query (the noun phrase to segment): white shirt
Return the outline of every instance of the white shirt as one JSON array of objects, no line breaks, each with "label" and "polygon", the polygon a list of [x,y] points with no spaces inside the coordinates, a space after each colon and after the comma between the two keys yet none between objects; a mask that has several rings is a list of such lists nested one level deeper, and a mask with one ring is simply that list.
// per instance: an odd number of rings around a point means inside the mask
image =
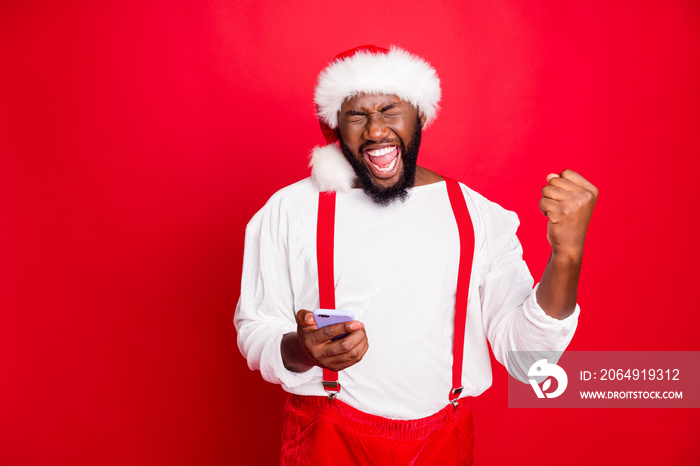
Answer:
[{"label": "white shirt", "polygon": [[[417,419],[433,414],[446,406],[451,385],[454,312],[459,254],[458,231],[444,182],[412,188],[406,201],[383,207],[376,205],[359,189],[336,193],[335,276],[336,308],[350,311],[365,325],[369,348],[362,361],[338,374],[342,389],[337,398],[364,412],[395,419]],[[315,367],[301,374],[288,371],[283,365],[280,349],[282,335],[296,331],[295,312],[319,308],[316,242],[318,191],[308,178],[278,191],[247,225],[241,291],[234,319],[240,349],[252,370],[260,370],[265,381],[281,384],[288,393],[324,396],[321,368]],[[579,309],[562,321],[547,316],[536,302],[533,280],[522,258],[522,250],[516,235],[518,217],[461,184],[475,230],[475,251],[469,292],[461,396],[477,396],[491,386],[492,378],[487,338],[498,361],[505,365],[508,351],[521,350],[563,351],[571,340],[577,324]]]}]

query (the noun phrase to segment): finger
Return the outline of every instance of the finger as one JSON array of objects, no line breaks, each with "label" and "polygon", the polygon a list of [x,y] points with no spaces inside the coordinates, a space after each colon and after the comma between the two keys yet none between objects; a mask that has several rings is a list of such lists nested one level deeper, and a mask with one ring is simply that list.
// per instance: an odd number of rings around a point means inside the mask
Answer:
[{"label": "finger", "polygon": [[346,332],[350,332],[364,328],[364,324],[358,321],[350,321],[345,323],[344,322],[345,328]]},{"label": "finger", "polygon": [[349,336],[335,341],[328,345],[327,350],[329,355],[337,355],[335,356],[345,355],[346,357],[354,355],[362,346],[365,339],[357,335]]},{"label": "finger", "polygon": [[548,185],[542,188],[542,194],[543,198],[546,198],[556,200],[563,200],[569,197],[570,195],[568,192],[561,188],[550,185]]},{"label": "finger", "polygon": [[560,175],[553,173],[551,173],[547,175],[546,179],[547,183],[551,183],[549,182],[554,178],[558,178],[559,176]]},{"label": "finger", "polygon": [[549,186],[560,188],[567,191],[573,191],[582,189],[581,185],[578,185],[572,181],[561,177],[558,177],[550,179]]},{"label": "finger", "polygon": [[366,343],[367,339],[364,329],[360,329],[362,330],[354,331],[339,339],[324,343],[323,355],[328,356],[332,356],[341,355],[356,350],[357,347]]},{"label": "finger", "polygon": [[302,309],[297,312],[296,316],[297,324],[303,327],[315,327],[316,325],[312,312],[304,309]]},{"label": "finger", "polygon": [[595,203],[599,194],[597,188],[589,183],[586,186],[577,184],[574,181],[560,177],[551,179],[550,184],[550,188],[545,187],[542,191],[543,195],[559,201],[565,202],[571,199],[580,199],[587,203],[591,202]]},{"label": "finger", "polygon": [[368,350],[369,346],[367,339],[363,338],[358,344],[351,346],[347,345],[341,352],[335,353],[328,350],[328,352],[323,358],[323,365],[334,370],[342,370],[355,364],[361,360]]},{"label": "finger", "polygon": [[343,369],[351,366],[361,361],[366,353],[368,349],[368,345],[365,341],[363,344],[359,345],[351,351],[339,356],[338,358],[342,365]]},{"label": "finger", "polygon": [[337,337],[347,334],[351,334],[359,330],[363,330],[364,328],[362,323],[357,321],[349,321],[351,322],[340,323],[329,325],[320,329],[316,333],[316,342],[321,343],[332,340]]},{"label": "finger", "polygon": [[546,216],[551,218],[551,214],[556,212],[558,208],[559,201],[542,197],[539,204],[541,212]]},{"label": "finger", "polygon": [[581,186],[589,190],[593,191],[597,193],[597,188],[591,183],[581,175],[574,171],[569,169],[565,169],[561,174],[561,178],[568,180],[579,186]]}]

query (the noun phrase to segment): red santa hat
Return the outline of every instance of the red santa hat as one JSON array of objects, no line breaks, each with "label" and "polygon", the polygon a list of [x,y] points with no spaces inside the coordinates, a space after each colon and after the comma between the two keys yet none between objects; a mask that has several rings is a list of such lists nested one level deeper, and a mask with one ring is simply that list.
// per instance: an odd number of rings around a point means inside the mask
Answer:
[{"label": "red santa hat", "polygon": [[396,46],[388,49],[370,45],[355,48],[339,54],[320,74],[315,92],[315,101],[319,120],[327,145],[314,147],[311,156],[312,179],[320,191],[345,191],[351,188],[355,179],[354,171],[343,155],[337,144],[338,115],[343,102],[348,98],[362,94],[393,94],[417,107],[426,117],[425,127],[435,120],[438,111],[441,94],[439,79],[435,70],[427,61]]}]

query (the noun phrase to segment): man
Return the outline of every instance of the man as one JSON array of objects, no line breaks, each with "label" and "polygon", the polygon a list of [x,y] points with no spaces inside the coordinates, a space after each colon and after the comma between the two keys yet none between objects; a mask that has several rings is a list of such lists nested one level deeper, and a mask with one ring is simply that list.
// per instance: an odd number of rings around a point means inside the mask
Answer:
[{"label": "man", "polygon": [[[535,290],[516,235],[518,218],[463,185],[416,165],[422,130],[436,118],[440,96],[439,78],[429,63],[396,47],[389,50],[367,45],[341,54],[321,73],[316,90],[317,113],[328,145],[314,150],[312,157],[312,176],[277,192],[247,226],[241,294],[235,317],[239,346],[251,369],[260,370],[265,380],[282,385],[291,395],[285,407],[282,464],[471,464],[473,439],[472,417],[464,397],[480,395],[492,381],[487,339],[500,363],[507,364],[509,350],[563,351],[573,336],[579,312],[575,299],[585,236],[598,190],[574,171],[548,175],[540,206],[548,220],[547,235],[553,251],[546,269]],[[353,311],[356,320],[318,329],[311,311],[322,306]]]}]

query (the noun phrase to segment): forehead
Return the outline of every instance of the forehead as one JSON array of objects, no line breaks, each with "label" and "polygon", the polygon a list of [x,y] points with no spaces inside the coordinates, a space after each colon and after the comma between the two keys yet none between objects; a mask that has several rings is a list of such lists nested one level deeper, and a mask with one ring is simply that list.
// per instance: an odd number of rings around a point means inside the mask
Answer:
[{"label": "forehead", "polygon": [[352,109],[374,109],[383,107],[392,104],[399,104],[407,106],[412,105],[393,94],[359,94],[345,99],[341,107],[341,111]]}]

